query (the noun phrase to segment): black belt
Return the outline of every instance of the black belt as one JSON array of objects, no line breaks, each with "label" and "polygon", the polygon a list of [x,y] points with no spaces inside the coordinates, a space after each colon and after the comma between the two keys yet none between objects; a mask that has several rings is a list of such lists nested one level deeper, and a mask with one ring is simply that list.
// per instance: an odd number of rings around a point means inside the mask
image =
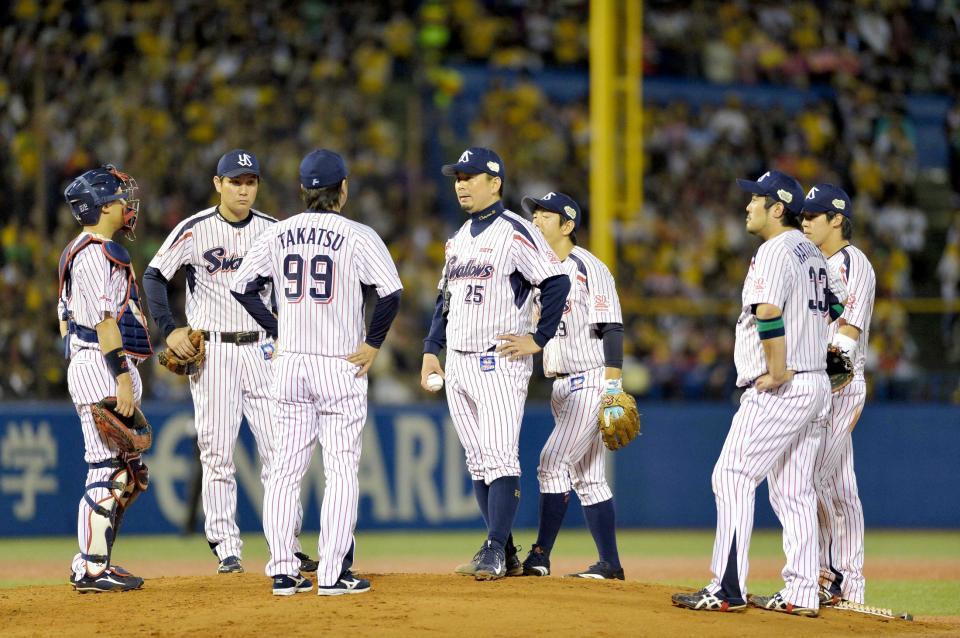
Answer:
[{"label": "black belt", "polygon": [[211,341],[211,334],[215,334],[219,337],[219,341],[223,343],[232,343],[236,345],[240,345],[254,343],[258,342],[262,337],[262,333],[255,331],[233,332],[219,332],[201,331],[206,341]]}]

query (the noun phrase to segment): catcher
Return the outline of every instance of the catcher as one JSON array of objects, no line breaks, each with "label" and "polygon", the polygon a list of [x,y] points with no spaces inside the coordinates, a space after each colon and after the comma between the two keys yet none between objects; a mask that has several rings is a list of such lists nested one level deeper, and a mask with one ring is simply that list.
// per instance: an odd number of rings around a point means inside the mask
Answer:
[{"label": "catcher", "polygon": [[600,561],[569,577],[593,579],[625,579],[616,544],[614,501],[605,477],[604,446],[614,451],[626,445],[639,434],[640,422],[634,398],[622,391],[623,332],[622,315],[613,277],[604,264],[589,252],[576,245],[576,232],[581,220],[580,207],[571,197],[551,191],[539,199],[524,197],[522,206],[562,262],[572,285],[556,336],[544,348],[543,365],[546,376],[554,378],[551,405],[555,426],[541,453],[538,474],[540,489],[538,538],[523,563],[523,574],[527,576],[546,576],[550,574],[550,554],[561,527],[573,488],[581,502],[588,528],[597,546]]},{"label": "catcher", "polygon": [[68,387],[82,426],[88,469],[83,497],[79,502],[78,529],[79,552],[73,557],[70,581],[77,592],[106,592],[139,589],[144,580],[111,563],[111,555],[123,515],[148,482],[148,474],[140,456],[151,444],[150,428],[138,407],[143,390],[136,364],[153,354],[129,254],[123,247],[109,239],[120,229],[131,239],[139,211],[135,180],[110,165],[84,172],[70,183],[63,193],[75,219],[83,226],[82,232],[67,245],[60,258],[58,311],[61,335],[65,340],[65,356],[69,358]]}]

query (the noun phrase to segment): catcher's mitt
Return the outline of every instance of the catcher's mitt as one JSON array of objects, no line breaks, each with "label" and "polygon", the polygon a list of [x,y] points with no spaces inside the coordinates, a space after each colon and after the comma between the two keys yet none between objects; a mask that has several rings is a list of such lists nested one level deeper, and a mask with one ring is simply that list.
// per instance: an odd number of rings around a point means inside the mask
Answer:
[{"label": "catcher's mitt", "polygon": [[196,330],[190,330],[188,337],[197,352],[194,356],[186,358],[182,358],[168,348],[158,355],[158,360],[160,364],[176,374],[181,375],[192,375],[198,372],[205,359],[205,342],[202,331]]},{"label": "catcher's mitt", "polygon": [[852,381],[854,374],[853,365],[848,355],[836,345],[830,344],[827,349],[826,364],[826,371],[829,377],[831,385],[831,391],[836,392],[845,387]]},{"label": "catcher's mitt", "polygon": [[640,433],[640,417],[634,397],[624,392],[614,394],[604,393],[601,397],[600,409],[598,415],[599,427],[605,446],[612,451],[624,447]]},{"label": "catcher's mitt", "polygon": [[138,407],[134,407],[134,414],[129,417],[124,417],[116,412],[116,397],[108,397],[91,406],[94,422],[101,435],[113,447],[124,454],[139,454],[149,449],[152,444],[152,430],[143,413]]}]

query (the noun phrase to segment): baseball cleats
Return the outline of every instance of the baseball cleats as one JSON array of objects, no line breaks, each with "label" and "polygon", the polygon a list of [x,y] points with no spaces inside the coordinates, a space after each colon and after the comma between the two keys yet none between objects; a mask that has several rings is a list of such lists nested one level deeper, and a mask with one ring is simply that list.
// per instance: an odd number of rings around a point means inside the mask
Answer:
[{"label": "baseball cleats", "polygon": [[300,560],[300,572],[316,572],[319,565],[317,560],[313,560],[306,554],[302,552],[296,552],[294,556]]},{"label": "baseball cleats", "polygon": [[519,552],[521,547],[517,546],[512,543],[508,543],[505,548],[506,577],[510,577],[523,576],[524,572],[522,564],[519,558]]},{"label": "baseball cleats", "polygon": [[273,576],[273,584],[272,591],[274,596],[290,596],[299,593],[311,591],[313,586],[312,582],[298,573],[299,574],[293,576],[285,575],[277,575]]},{"label": "baseball cleats", "polygon": [[819,603],[820,607],[832,607],[840,603],[842,599],[840,595],[832,593],[831,591],[826,588],[821,586],[818,592]]},{"label": "baseball cleats", "polygon": [[800,607],[786,601],[779,592],[771,596],[749,596],[749,603],[753,606],[762,609],[807,617],[818,617],[818,610],[814,608]]},{"label": "baseball cleats", "polygon": [[361,578],[357,578],[350,570],[346,570],[339,578],[335,584],[331,586],[318,586],[317,594],[321,596],[331,596],[361,594],[371,591],[371,584],[369,580]]},{"label": "baseball cleats", "polygon": [[476,572],[478,564],[478,560],[482,551],[482,549],[476,553],[471,561],[457,566],[454,571],[456,573],[462,575],[474,576]]},{"label": "baseball cleats", "polygon": [[709,593],[706,588],[694,593],[680,593],[672,595],[672,601],[674,605],[684,608],[699,611],[732,612],[744,611],[747,607],[746,603],[741,600],[737,601],[732,601],[722,598],[718,595]]},{"label": "baseball cleats", "polygon": [[475,580],[494,580],[502,578],[506,576],[506,559],[504,550],[501,546],[494,544],[491,540],[486,540],[478,555],[477,559],[477,568],[474,574]]},{"label": "baseball cleats", "polygon": [[85,576],[78,579],[75,574],[71,574],[70,581],[76,591],[80,593],[98,593],[136,590],[141,588],[144,582],[142,578],[133,575],[121,568],[109,567],[97,577]]},{"label": "baseball cleats", "polygon": [[599,561],[581,572],[568,574],[564,577],[574,578],[593,579],[601,580],[606,579],[625,580],[623,568],[614,569],[607,561]]},{"label": "baseball cleats", "polygon": [[240,558],[236,556],[231,555],[220,561],[217,571],[221,574],[232,573],[243,573],[244,571]]},{"label": "baseball cleats", "polygon": [[534,544],[522,564],[522,574],[525,576],[548,576],[550,573],[550,562],[549,557],[543,550],[541,546]]}]

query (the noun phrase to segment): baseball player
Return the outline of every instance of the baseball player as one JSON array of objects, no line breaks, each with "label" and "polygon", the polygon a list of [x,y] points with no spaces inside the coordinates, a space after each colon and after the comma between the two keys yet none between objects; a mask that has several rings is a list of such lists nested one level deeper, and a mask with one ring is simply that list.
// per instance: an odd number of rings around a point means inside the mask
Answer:
[{"label": "baseball player", "polygon": [[815,484],[819,507],[820,574],[820,604],[830,606],[843,599],[864,603],[865,585],[863,573],[864,547],[864,514],[859,497],[853,461],[852,432],[864,406],[866,390],[864,367],[869,331],[875,296],[876,277],[873,268],[864,253],[850,244],[852,233],[852,202],[845,191],[830,184],[818,184],[809,191],[803,205],[803,232],[821,250],[846,284],[849,295],[842,316],[830,325],[831,342],[847,354],[854,364],[854,380],[831,396],[832,407],[830,424],[825,432],[815,461]]},{"label": "baseball player", "polygon": [[135,273],[127,250],[110,239],[119,229],[132,239],[139,209],[136,181],[111,165],[87,171],[72,181],[63,194],[83,231],[67,245],[60,258],[58,311],[61,336],[65,338],[65,356],[69,359],[68,388],[81,422],[88,469],[84,494],[79,503],[78,522],[79,552],[73,557],[70,581],[78,592],[128,591],[142,587],[144,580],[111,563],[111,552],[125,511],[147,483],[147,470],[139,455],[130,457],[113,451],[94,424],[91,405],[115,395],[119,415],[130,417],[141,400],[142,388],[136,364],[153,354],[139,299]]},{"label": "baseball player", "polygon": [[[275,459],[266,486],[264,501],[264,528],[271,554],[265,572],[273,578],[273,595],[288,595],[311,590],[313,584],[300,573],[301,566],[295,554],[301,484],[317,441],[321,443],[326,484],[322,504],[319,543],[318,594],[323,595],[359,594],[370,590],[370,581],[355,577],[351,571],[359,494],[358,470],[362,430],[367,417],[367,374],[398,311],[402,287],[397,270],[383,241],[372,229],[341,215],[348,193],[347,169],[342,158],[332,151],[320,149],[308,154],[300,164],[301,194],[307,210],[269,228],[258,238],[234,277],[230,291],[269,335],[278,338],[272,392],[275,399]],[[373,288],[378,296],[369,330],[364,327],[364,293]],[[279,303],[276,318],[264,304],[261,293],[268,282],[273,282]]]},{"label": "baseball player", "polygon": [[[206,359],[198,372],[190,377],[202,471],[202,497],[207,541],[219,561],[218,573],[242,573],[242,542],[236,520],[237,488],[233,455],[242,419],[245,415],[256,441],[261,464],[261,480],[266,484],[274,447],[272,430],[273,406],[270,390],[273,341],[230,294],[230,279],[243,260],[255,237],[275,224],[277,220],[253,209],[260,182],[260,166],[255,154],[237,148],[221,156],[212,182],[221,199],[219,204],[188,217],[174,228],[150,263],[144,274],[144,285],[151,314],[170,349],[184,358],[196,354],[188,336],[191,329],[202,330],[206,341]],[[178,328],[169,306],[168,283],[182,267],[186,272],[186,325]],[[316,569],[316,563],[300,551],[303,569]]]},{"label": "baseball player", "polygon": [[769,483],[771,504],[782,524],[787,562],[782,572],[786,587],[772,596],[752,596],[749,603],[759,608],[806,616],[818,615],[817,497],[813,485],[813,468],[822,430],[829,417],[830,384],[826,373],[827,321],[834,299],[846,300],[846,288],[832,272],[820,251],[798,230],[804,193],[796,179],[777,171],[769,171],[755,181],[737,180],[741,188],[753,194],[747,206],[746,229],[764,240],[751,262],[742,293],[743,308],[736,326],[735,359],[738,386],[746,388],[711,478],[717,505],[717,529],[712,561],[713,580],[700,592],[675,594],[672,599],[676,605],[696,610],[744,611],[747,601],[748,554],[753,524],[755,488],[766,477]]},{"label": "baseball player", "polygon": [[562,193],[550,192],[540,198],[524,197],[521,204],[557,256],[571,281],[571,289],[556,336],[545,345],[543,356],[544,375],[553,379],[551,405],[555,426],[540,455],[538,474],[540,493],[538,538],[523,563],[523,575],[545,576],[550,574],[550,554],[566,513],[571,488],[576,492],[583,508],[586,521],[598,549],[599,561],[586,569],[568,576],[592,579],[624,579],[616,544],[615,515],[612,493],[605,477],[605,448],[597,426],[601,395],[606,392],[614,394],[622,392],[623,330],[621,309],[613,277],[605,265],[591,253],[576,245],[576,232],[581,220],[581,211],[576,201]]},{"label": "baseball player", "polygon": [[[456,163],[442,166],[442,174],[455,177],[454,188],[461,207],[470,217],[446,244],[445,265],[430,331],[425,340],[421,374],[421,387],[431,390],[430,375],[445,376],[437,354],[447,346],[447,398],[452,420],[465,454],[480,510],[489,532],[486,540],[471,562],[456,568],[458,573],[472,575],[478,580],[493,580],[509,575],[522,575],[522,567],[510,535],[519,500],[519,433],[532,365],[532,355],[541,350],[556,333],[571,283],[555,254],[532,224],[505,208],[501,200],[504,177],[503,161],[493,150],[473,146],[463,152]],[[542,310],[538,325],[533,325],[531,292],[535,286],[540,288]]]}]

